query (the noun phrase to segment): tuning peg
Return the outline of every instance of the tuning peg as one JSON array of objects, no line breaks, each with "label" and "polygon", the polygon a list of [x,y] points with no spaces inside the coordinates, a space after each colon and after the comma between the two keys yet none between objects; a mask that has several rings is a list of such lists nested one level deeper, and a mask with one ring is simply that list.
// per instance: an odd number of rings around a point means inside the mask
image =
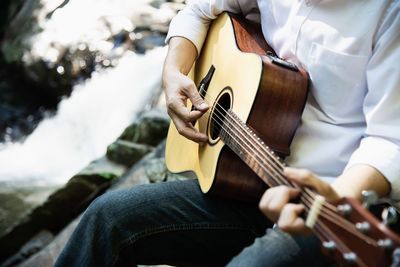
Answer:
[{"label": "tuning peg", "polygon": [[337,208],[338,212],[342,214],[343,216],[347,216],[351,213],[352,209],[351,205],[347,204],[341,204],[343,205],[338,205]]},{"label": "tuning peg", "polygon": [[326,241],[322,243],[322,244],[325,249],[329,251],[334,251],[332,250],[336,249],[336,243],[333,241]]},{"label": "tuning peg", "polygon": [[348,253],[344,253],[343,256],[344,260],[346,260],[346,262],[352,264],[356,262],[357,260],[357,255],[353,252],[346,252]]},{"label": "tuning peg", "polygon": [[393,241],[387,238],[385,239],[379,239],[377,243],[379,247],[385,250],[389,250],[393,248]]},{"label": "tuning peg", "polygon": [[396,223],[398,220],[398,214],[395,208],[393,207],[388,207],[384,209],[381,215],[383,220],[383,223],[386,225],[390,225]]},{"label": "tuning peg", "polygon": [[370,231],[371,227],[369,223],[365,221],[364,222],[360,222],[356,223],[355,228],[364,233],[368,233]]},{"label": "tuning peg", "polygon": [[372,205],[376,204],[378,202],[378,198],[377,194],[373,191],[362,191],[363,203],[363,204],[365,208],[369,208]]},{"label": "tuning peg", "polygon": [[400,248],[396,248],[393,253],[392,255],[393,259],[391,267],[396,267],[400,266]]}]

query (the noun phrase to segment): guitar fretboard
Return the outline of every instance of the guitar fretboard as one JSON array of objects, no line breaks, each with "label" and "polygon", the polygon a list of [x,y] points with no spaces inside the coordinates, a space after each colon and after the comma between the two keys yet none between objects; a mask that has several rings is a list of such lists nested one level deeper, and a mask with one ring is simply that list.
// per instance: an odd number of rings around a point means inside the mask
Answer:
[{"label": "guitar fretboard", "polygon": [[285,164],[280,158],[275,155],[274,151],[267,146],[257,135],[254,131],[243,122],[232,110],[228,110],[223,120],[219,135],[226,145],[227,145],[270,187],[280,185],[278,177],[283,175],[283,168]]}]

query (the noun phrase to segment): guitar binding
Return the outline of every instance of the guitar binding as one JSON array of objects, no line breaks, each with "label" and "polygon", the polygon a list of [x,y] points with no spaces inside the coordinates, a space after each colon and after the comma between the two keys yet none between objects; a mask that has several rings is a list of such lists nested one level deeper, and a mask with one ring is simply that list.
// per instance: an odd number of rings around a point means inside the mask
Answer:
[{"label": "guitar binding", "polygon": [[209,144],[212,145],[216,144],[220,139],[221,126],[223,125],[225,116],[230,109],[232,108],[233,104],[233,93],[231,87],[228,86],[221,90],[221,91],[217,97],[211,110],[207,125],[207,131],[209,138]]}]

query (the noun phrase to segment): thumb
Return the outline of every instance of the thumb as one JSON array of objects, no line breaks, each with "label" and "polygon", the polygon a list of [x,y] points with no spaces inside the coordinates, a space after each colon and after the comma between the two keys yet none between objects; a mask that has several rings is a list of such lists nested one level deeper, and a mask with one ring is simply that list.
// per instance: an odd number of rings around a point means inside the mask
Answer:
[{"label": "thumb", "polygon": [[208,105],[205,101],[200,95],[194,83],[194,82],[189,79],[190,82],[184,87],[185,91],[185,92],[195,108],[199,110],[204,112],[205,111],[208,109]]}]

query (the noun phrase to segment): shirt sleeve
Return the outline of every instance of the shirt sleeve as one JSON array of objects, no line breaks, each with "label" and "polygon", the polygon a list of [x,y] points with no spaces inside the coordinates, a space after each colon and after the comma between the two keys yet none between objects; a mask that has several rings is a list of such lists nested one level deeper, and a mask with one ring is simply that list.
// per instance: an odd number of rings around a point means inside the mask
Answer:
[{"label": "shirt sleeve", "polygon": [[189,40],[196,46],[198,54],[200,52],[205,39],[210,22],[220,14],[225,11],[235,13],[241,13],[248,19],[254,21],[260,21],[258,8],[256,0],[193,0],[188,2],[187,6],[173,18],[170,24],[168,33],[165,42],[168,43],[171,38],[175,36],[179,36],[187,38]]},{"label": "shirt sleeve", "polygon": [[349,168],[357,164],[366,164],[372,166],[385,176],[391,185],[391,190],[390,197],[396,201],[400,201],[400,62],[400,2],[394,1],[383,16],[383,19],[376,33],[374,45],[370,59],[367,66],[367,70],[366,74],[368,90],[363,103],[363,109],[366,121],[366,129],[364,138],[361,140],[359,148],[353,153],[346,167]]}]

